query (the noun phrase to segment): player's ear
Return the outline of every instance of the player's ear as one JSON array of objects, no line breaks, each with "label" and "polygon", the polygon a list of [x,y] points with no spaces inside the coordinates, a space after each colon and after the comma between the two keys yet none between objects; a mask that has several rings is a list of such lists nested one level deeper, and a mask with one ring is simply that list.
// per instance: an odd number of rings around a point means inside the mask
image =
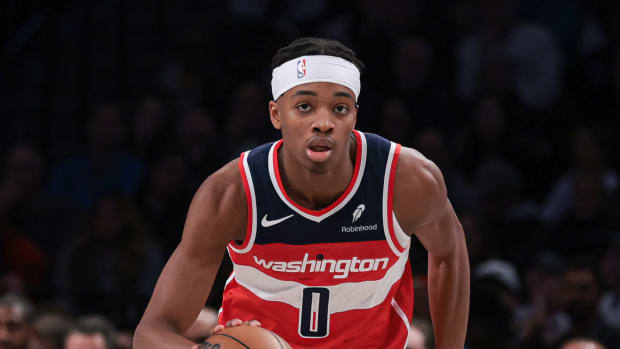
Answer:
[{"label": "player's ear", "polygon": [[272,124],[275,129],[281,129],[281,119],[277,103],[274,101],[270,101],[269,104],[269,109],[270,119]]}]

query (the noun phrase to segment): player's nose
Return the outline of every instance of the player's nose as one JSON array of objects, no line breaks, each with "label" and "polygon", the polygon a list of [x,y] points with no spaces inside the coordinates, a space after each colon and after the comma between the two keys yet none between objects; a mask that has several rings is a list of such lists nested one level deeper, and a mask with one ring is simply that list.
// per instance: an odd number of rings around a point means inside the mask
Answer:
[{"label": "player's nose", "polygon": [[313,131],[323,133],[329,133],[334,127],[334,123],[330,114],[325,108],[321,108],[316,114],[315,120],[314,120],[312,125],[313,127]]}]

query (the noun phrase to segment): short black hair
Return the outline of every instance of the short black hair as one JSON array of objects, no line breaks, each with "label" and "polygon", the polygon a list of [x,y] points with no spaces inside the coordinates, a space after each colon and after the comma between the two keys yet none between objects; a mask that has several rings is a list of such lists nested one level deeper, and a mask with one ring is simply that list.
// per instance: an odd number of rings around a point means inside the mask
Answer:
[{"label": "short black hair", "polygon": [[272,58],[271,66],[272,70],[284,63],[295,58],[306,55],[328,55],[342,58],[354,64],[358,69],[361,72],[364,66],[363,62],[357,57],[354,51],[338,41],[320,38],[310,37],[305,37],[294,40],[287,46],[280,48]]},{"label": "short black hair", "polygon": [[95,314],[79,317],[75,322],[73,327],[66,333],[64,342],[66,343],[67,338],[71,335],[77,333],[89,335],[101,334],[104,338],[108,349],[113,349],[116,347],[115,343],[116,329],[112,323],[106,318],[101,315]]},{"label": "short black hair", "polygon": [[20,314],[23,318],[22,319],[25,323],[29,324],[33,321],[35,313],[35,308],[31,301],[23,295],[16,293],[7,293],[0,296],[0,306],[4,306],[10,308],[14,308],[18,309]]}]

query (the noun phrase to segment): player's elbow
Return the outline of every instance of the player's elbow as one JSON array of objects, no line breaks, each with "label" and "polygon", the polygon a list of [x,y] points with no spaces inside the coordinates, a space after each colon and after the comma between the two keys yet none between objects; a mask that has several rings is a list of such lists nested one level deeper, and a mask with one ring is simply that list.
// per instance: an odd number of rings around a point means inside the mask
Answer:
[{"label": "player's elbow", "polygon": [[465,240],[465,236],[459,221],[452,209],[450,205],[448,211],[439,222],[438,236],[442,242],[434,246],[436,247],[433,251],[429,251],[435,258],[456,263],[460,263],[468,259],[467,252],[467,248]]},{"label": "player's elbow", "polygon": [[146,333],[144,332],[148,332],[145,328],[145,326],[142,321],[141,321],[136,328],[133,337],[133,346],[132,346],[134,349],[147,348],[146,339],[145,341]]},{"label": "player's elbow", "polygon": [[151,349],[157,347],[157,343],[156,338],[158,333],[161,334],[161,329],[163,326],[156,321],[147,317],[143,317],[134,332],[133,341],[133,348],[136,349],[146,348]]}]

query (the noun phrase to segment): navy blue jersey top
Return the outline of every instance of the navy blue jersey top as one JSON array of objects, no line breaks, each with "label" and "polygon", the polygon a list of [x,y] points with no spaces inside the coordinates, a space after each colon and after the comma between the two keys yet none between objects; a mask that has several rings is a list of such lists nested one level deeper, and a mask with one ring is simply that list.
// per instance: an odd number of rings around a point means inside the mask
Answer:
[{"label": "navy blue jersey top", "polygon": [[406,341],[413,305],[413,288],[408,256],[410,239],[401,229],[393,212],[393,184],[401,146],[376,135],[353,131],[356,144],[355,163],[352,178],[344,193],[329,206],[320,210],[311,210],[301,206],[289,198],[281,181],[277,154],[284,141],[265,144],[241,155],[239,164],[248,206],[248,220],[246,237],[241,244],[231,243],[227,248],[235,269],[226,284],[220,318],[221,324],[233,318],[260,320],[263,326],[276,332],[296,348],[332,348],[348,345],[364,347],[403,348]]}]

